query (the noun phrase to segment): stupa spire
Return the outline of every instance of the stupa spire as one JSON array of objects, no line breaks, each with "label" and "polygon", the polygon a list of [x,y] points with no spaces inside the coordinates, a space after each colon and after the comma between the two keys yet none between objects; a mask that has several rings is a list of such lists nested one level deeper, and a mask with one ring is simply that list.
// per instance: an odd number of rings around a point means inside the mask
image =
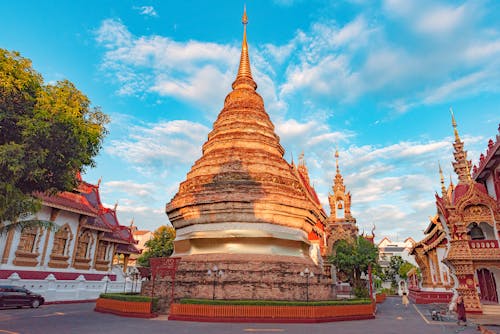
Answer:
[{"label": "stupa spire", "polygon": [[333,187],[334,193],[339,192],[345,193],[345,187],[343,182],[343,178],[340,172],[339,163],[338,158],[339,160],[339,153],[337,148],[335,152],[336,166],[336,173],[334,181],[334,185]]},{"label": "stupa spire", "polygon": [[455,141],[453,144],[454,149],[454,153],[453,153],[455,160],[452,164],[453,164],[454,170],[458,177],[458,184],[465,184],[471,182],[470,169],[470,163],[467,159],[467,151],[464,150],[464,144],[461,140],[459,136],[457,128],[457,124],[452,110],[450,107],[450,111],[452,119],[452,125],[454,129]]},{"label": "stupa spire", "polygon": [[246,11],[246,7],[245,5],[243,14],[242,21],[244,27],[240,61],[238,72],[235,80],[232,85],[232,89],[246,88],[256,90],[257,85],[253,79],[251,72],[250,62],[249,58],[248,49],[246,29],[248,22],[248,17]]},{"label": "stupa spire", "polygon": [[339,156],[338,150],[337,148],[335,153],[336,163],[336,173],[339,174],[340,174],[340,172],[338,160]]},{"label": "stupa spire", "polygon": [[456,142],[460,142],[460,139],[457,128],[457,125],[452,108],[450,106],[450,111],[452,119],[452,125],[454,129],[455,141]]}]

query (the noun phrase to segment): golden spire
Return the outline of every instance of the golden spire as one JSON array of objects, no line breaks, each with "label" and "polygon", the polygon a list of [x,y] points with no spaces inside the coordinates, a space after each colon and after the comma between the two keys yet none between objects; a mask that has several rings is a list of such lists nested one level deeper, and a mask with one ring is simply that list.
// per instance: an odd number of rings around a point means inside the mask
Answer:
[{"label": "golden spire", "polygon": [[242,20],[244,27],[242,46],[239,67],[237,76],[235,80],[232,85],[232,89],[245,88],[249,88],[254,90],[257,88],[257,84],[254,81],[251,72],[246,33],[246,27],[248,22],[248,18],[246,12],[246,7],[245,5]]},{"label": "golden spire", "polygon": [[453,144],[454,150],[453,154],[456,161],[452,163],[454,170],[458,177],[458,184],[463,184],[470,183],[471,179],[470,172],[470,163],[467,159],[467,151],[464,150],[464,143],[460,139],[457,128],[457,124],[452,110],[450,107],[450,111],[452,119],[452,125],[454,129],[455,141]]},{"label": "golden spire", "polygon": [[336,170],[337,174],[340,174],[338,159],[339,157],[338,148],[336,148],[335,156],[336,160]]},{"label": "golden spire", "polygon": [[454,129],[455,141],[458,142],[460,141],[460,139],[457,128],[457,125],[452,108],[450,106],[450,111],[452,119],[452,125]]},{"label": "golden spire", "polygon": [[447,192],[444,181],[444,177],[442,169],[440,164],[438,161],[439,169],[440,178],[442,194],[443,199],[446,199],[447,193]]}]

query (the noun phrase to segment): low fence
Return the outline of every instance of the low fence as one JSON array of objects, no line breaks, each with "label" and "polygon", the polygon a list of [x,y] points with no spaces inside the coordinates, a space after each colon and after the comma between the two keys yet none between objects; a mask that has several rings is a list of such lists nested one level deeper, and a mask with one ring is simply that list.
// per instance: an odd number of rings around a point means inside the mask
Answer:
[{"label": "low fence", "polygon": [[96,300],[101,293],[110,292],[141,292],[141,280],[134,280],[127,278],[123,281],[111,281],[106,277],[99,281],[86,280],[82,274],[74,280],[57,280],[51,273],[43,280],[22,279],[15,272],[6,279],[0,279],[0,285],[11,285],[23,287],[44,297],[46,302],[66,302],[77,301]]},{"label": "low fence", "polygon": [[348,305],[314,306],[274,306],[228,305],[211,305],[189,304],[172,304],[169,315],[169,320],[199,321],[214,322],[248,322],[303,323],[326,322],[350,320],[354,320],[371,319],[375,318],[375,303],[370,304]]}]

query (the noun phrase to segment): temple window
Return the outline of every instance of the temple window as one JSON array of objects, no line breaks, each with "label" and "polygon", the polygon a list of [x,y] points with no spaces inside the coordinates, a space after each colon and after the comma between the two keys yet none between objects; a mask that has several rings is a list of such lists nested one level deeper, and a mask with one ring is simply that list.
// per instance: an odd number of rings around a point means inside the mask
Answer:
[{"label": "temple window", "polygon": [[69,248],[68,246],[72,238],[71,230],[70,229],[68,225],[65,225],[62,227],[55,233],[54,238],[54,242],[52,250],[52,254],[55,255],[59,255],[63,256],[68,254]]},{"label": "temple window", "polygon": [[18,247],[18,250],[21,251],[29,253],[35,253],[36,251],[36,245],[37,245],[36,241],[38,233],[38,228],[26,228],[22,231]]},{"label": "temple window", "polygon": [[90,254],[91,235],[89,231],[85,231],[87,232],[82,233],[78,241],[78,244],[76,256],[80,258],[89,258]]},{"label": "temple window", "polygon": [[99,241],[99,244],[97,258],[99,260],[106,260],[106,254],[107,246],[107,242],[101,241]]}]

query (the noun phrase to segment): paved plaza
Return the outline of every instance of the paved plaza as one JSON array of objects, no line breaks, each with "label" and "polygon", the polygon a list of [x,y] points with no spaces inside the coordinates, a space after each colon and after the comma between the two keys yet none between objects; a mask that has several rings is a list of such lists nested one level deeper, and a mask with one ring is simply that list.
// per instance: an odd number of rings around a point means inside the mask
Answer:
[{"label": "paved plaza", "polygon": [[[392,297],[387,299],[383,304],[379,304],[376,319],[370,320],[312,324],[264,324],[242,323],[212,323],[168,321],[164,315],[154,319],[140,319],[119,317],[112,315],[97,313],[93,311],[94,303],[57,305],[45,305],[37,309],[0,309],[0,334],[15,334],[60,333],[77,334],[81,333],[134,334],[172,333],[179,334],[185,333],[222,334],[255,333],[292,333],[297,334],[308,333],[323,334],[340,333],[344,334],[355,333],[380,334],[445,333],[478,333],[475,324],[471,323],[466,327],[458,326],[453,322],[434,322],[427,319],[425,312],[429,311],[424,307],[411,305],[407,310],[402,306],[399,298]],[[497,332],[500,327],[494,326],[487,327]]]}]

